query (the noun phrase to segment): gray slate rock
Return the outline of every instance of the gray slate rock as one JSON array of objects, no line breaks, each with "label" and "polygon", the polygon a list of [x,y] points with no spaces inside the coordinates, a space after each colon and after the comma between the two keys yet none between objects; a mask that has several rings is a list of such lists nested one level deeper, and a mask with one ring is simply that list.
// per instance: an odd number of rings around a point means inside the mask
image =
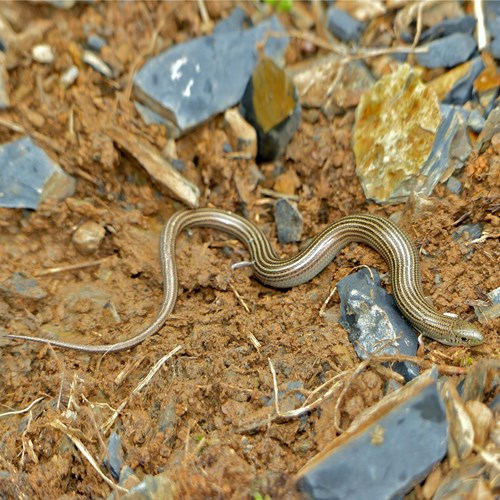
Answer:
[{"label": "gray slate rock", "polygon": [[240,32],[244,30],[245,26],[251,26],[251,19],[241,7],[237,6],[231,11],[231,14],[227,18],[222,20],[217,23],[213,31],[213,34],[221,34],[233,32]]},{"label": "gray slate rock", "polygon": [[500,60],[500,36],[496,38],[490,43],[489,49],[495,59]]},{"label": "gray slate rock", "polygon": [[455,194],[460,194],[463,189],[463,185],[457,178],[452,176],[448,180],[446,184],[447,189],[451,192]]},{"label": "gray slate rock", "polygon": [[476,25],[476,19],[472,16],[462,16],[443,21],[422,32],[419,41],[420,43],[431,41],[440,38],[448,36],[455,33],[462,33],[472,35]]},{"label": "gray slate rock", "polygon": [[95,34],[92,34],[88,36],[87,41],[87,48],[95,52],[99,52],[103,47],[107,45],[107,40]]},{"label": "gray slate rock", "polygon": [[41,288],[36,279],[27,277],[24,273],[16,272],[11,275],[11,276],[0,283],[0,295],[8,298],[15,297],[38,301],[43,299],[47,296],[47,292],[42,288]]},{"label": "gray slate rock", "polygon": [[120,480],[120,474],[124,461],[124,453],[119,435],[114,431],[110,436],[108,440],[107,447],[107,454],[104,462],[106,466],[115,480]]},{"label": "gray slate rock", "polygon": [[[207,120],[212,116],[236,104],[241,98],[258,59],[256,44],[265,39],[267,31],[285,33],[277,18],[273,17],[253,28],[240,32],[231,31],[198,38],[182,44],[176,45],[148,61],[134,78],[135,91],[141,101],[178,126],[179,133],[183,133]],[[288,43],[288,37],[281,38],[268,38],[263,51],[270,57],[276,60],[282,59]]]},{"label": "gray slate rock", "polygon": [[484,127],[485,123],[485,120],[482,113],[477,109],[473,109],[469,114],[467,120],[467,127],[476,133],[480,133]]},{"label": "gray slate rock", "polygon": [[[415,356],[418,348],[418,342],[416,333],[408,321],[402,316],[393,299],[380,285],[380,278],[377,270],[371,269],[372,276],[368,269],[364,268],[359,271],[348,276],[337,283],[337,288],[340,299],[340,324],[348,331],[349,339],[354,346],[356,352],[360,359],[366,359],[374,353],[381,354],[401,354]],[[418,367],[412,363],[406,362],[393,363],[392,368],[403,376],[407,381],[417,376],[419,372]],[[382,344],[387,346],[381,350]]]},{"label": "gray slate rock", "polygon": [[453,67],[468,60],[476,50],[477,46],[475,39],[471,35],[459,33],[455,33],[446,37],[433,41],[425,46],[429,48],[427,53],[417,53],[416,57],[419,64],[428,68],[447,67]]},{"label": "gray slate rock", "polygon": [[300,241],[302,235],[303,225],[303,220],[302,216],[295,206],[285,199],[279,199],[275,205],[274,212],[275,220],[277,228],[278,240],[283,244]]},{"label": "gray slate rock", "polygon": [[484,64],[482,58],[479,56],[474,58],[470,69],[467,74],[455,82],[449,93],[442,99],[442,103],[462,105],[470,100],[474,92],[473,85],[474,81],[484,68]]},{"label": "gray slate rock", "polygon": [[452,238],[456,241],[460,239],[464,239],[464,235],[466,241],[473,240],[479,238],[482,234],[483,228],[482,224],[477,223],[475,224],[465,224],[458,227],[452,234]]},{"label": "gray slate rock", "polygon": [[327,26],[329,31],[336,37],[345,42],[355,41],[359,41],[360,38],[366,27],[365,24],[357,20],[344,10],[336,8],[332,6],[327,10]]},{"label": "gray slate rock", "polygon": [[[311,466],[300,477],[297,487],[312,499],[348,500],[374,500],[399,499],[414,486],[423,480],[436,464],[440,462],[447,452],[448,424],[445,410],[436,388],[436,382],[423,382],[413,394],[406,392],[413,383],[385,397],[397,398],[401,401],[379,418],[366,424],[362,424],[352,432],[337,439],[339,443],[330,454]],[[427,373],[413,382],[429,377]]]},{"label": "gray slate rock", "polygon": [[496,1],[487,1],[483,2],[486,26],[489,32],[493,38],[500,38],[500,2]]},{"label": "gray slate rock", "polygon": [[30,137],[26,137],[4,144],[0,146],[0,207],[36,209],[42,201],[49,198],[62,199],[72,195],[75,190],[75,179],[67,174],[40,148],[34,144]]}]

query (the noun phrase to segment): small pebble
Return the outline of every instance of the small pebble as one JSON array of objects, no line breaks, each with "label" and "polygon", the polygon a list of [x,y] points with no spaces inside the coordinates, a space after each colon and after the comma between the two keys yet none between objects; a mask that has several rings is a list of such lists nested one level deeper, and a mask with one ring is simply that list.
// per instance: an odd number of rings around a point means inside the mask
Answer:
[{"label": "small pebble", "polygon": [[76,65],[72,65],[61,75],[60,80],[61,87],[68,88],[75,82],[79,75],[79,70],[77,66]]},{"label": "small pebble", "polygon": [[84,50],[82,57],[82,61],[104,76],[108,78],[113,78],[113,72],[109,65],[108,65],[99,57],[93,52],[88,50]]},{"label": "small pebble", "polygon": [[224,120],[225,130],[231,144],[233,151],[244,152],[248,153],[251,158],[255,158],[257,154],[257,134],[255,130],[241,115],[237,109],[228,109],[224,115]]},{"label": "small pebble", "polygon": [[104,463],[108,468],[111,474],[115,480],[120,480],[120,473],[124,460],[124,453],[119,435],[114,431],[110,436],[108,440],[107,449],[107,454]]},{"label": "small pebble", "polygon": [[477,47],[475,39],[471,35],[459,33],[456,33],[434,41],[426,45],[428,52],[424,53],[417,53],[416,57],[419,64],[428,68],[434,68],[441,67],[450,68],[468,60],[475,51]]},{"label": "small pebble", "polygon": [[327,25],[330,32],[336,37],[345,42],[354,41],[359,41],[362,34],[365,29],[365,24],[357,20],[344,10],[333,7],[329,7],[327,14]]},{"label": "small pebble", "polygon": [[32,57],[36,62],[44,64],[49,64],[55,61],[55,55],[50,45],[46,44],[41,44],[33,47],[32,50]]},{"label": "small pebble", "polygon": [[103,47],[107,45],[107,40],[97,35],[93,34],[87,38],[87,45],[89,49],[95,52],[99,52]]},{"label": "small pebble", "polygon": [[485,120],[481,112],[477,109],[473,109],[470,113],[467,120],[467,127],[471,129],[474,133],[480,133],[484,126]]},{"label": "small pebble", "polygon": [[105,235],[105,229],[100,225],[92,221],[87,221],[80,226],[74,233],[72,239],[73,243],[78,251],[79,252],[84,255],[89,255],[97,251]]},{"label": "small pebble", "polygon": [[292,203],[285,199],[281,199],[275,204],[274,213],[279,242],[283,244],[300,241],[303,229],[303,220],[302,216],[295,206]]},{"label": "small pebble", "polygon": [[22,273],[15,272],[8,278],[0,283],[0,296],[9,297],[15,297],[29,299],[37,301],[41,300],[47,296],[46,291],[40,287],[36,279],[28,277]]},{"label": "small pebble", "polygon": [[450,177],[447,182],[446,185],[447,189],[451,192],[455,194],[460,194],[463,188],[462,184],[459,180],[454,177]]}]

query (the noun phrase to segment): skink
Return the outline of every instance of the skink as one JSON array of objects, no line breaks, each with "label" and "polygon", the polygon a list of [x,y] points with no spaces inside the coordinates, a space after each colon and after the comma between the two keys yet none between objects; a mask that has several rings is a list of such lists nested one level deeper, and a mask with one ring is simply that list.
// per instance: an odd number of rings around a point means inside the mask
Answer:
[{"label": "skink", "polygon": [[178,212],[171,217],[163,228],[160,240],[160,253],[164,290],[163,300],[160,309],[151,324],[130,339],[107,345],[87,345],[20,335],[6,335],[6,337],[50,344],[54,346],[92,353],[108,353],[132,348],[158,331],[165,322],[175,305],[178,290],[177,269],[175,261],[176,240],[183,230],[194,227],[210,227],[224,232],[244,243],[251,255],[254,274],[263,284],[278,288],[289,288],[309,281],[326,267],[341,249],[351,242],[364,243],[376,250],[386,260],[390,269],[392,289],[396,303],[403,314],[419,333],[444,344],[476,346],[484,341],[482,333],[473,325],[457,318],[452,318],[439,313],[427,303],[422,291],[420,266],[417,249],[405,232],[387,218],[368,214],[347,216],[330,225],[314,238],[306,248],[293,257],[282,259],[277,257],[268,239],[257,226],[236,214],[218,209],[205,208]]}]

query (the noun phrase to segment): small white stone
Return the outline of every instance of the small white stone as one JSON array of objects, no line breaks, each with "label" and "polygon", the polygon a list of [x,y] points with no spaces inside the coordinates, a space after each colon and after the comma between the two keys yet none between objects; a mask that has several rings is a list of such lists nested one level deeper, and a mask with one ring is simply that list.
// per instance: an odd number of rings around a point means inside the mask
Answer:
[{"label": "small white stone", "polygon": [[84,62],[90,66],[95,70],[103,75],[108,78],[112,78],[113,74],[111,68],[100,58],[94,53],[88,50],[85,50],[82,57],[83,62]]},{"label": "small white stone", "polygon": [[79,70],[77,66],[73,65],[67,69],[63,74],[60,79],[60,83],[64,88],[68,88],[69,87],[75,82],[79,75]]},{"label": "small white stone", "polygon": [[55,55],[53,50],[50,45],[46,44],[40,44],[32,47],[32,57],[36,62],[44,64],[49,64],[55,61]]}]

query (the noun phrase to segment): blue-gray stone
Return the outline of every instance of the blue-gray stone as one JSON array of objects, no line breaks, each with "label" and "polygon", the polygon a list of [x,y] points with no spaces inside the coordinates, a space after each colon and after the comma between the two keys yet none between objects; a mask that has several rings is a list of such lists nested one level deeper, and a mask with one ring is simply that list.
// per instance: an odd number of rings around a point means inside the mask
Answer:
[{"label": "blue-gray stone", "polygon": [[485,19],[486,26],[490,34],[494,38],[500,38],[500,2],[496,1],[487,1],[483,3]]},{"label": "blue-gray stone", "polygon": [[419,43],[421,43],[448,36],[454,33],[463,33],[471,35],[473,34],[476,24],[476,19],[472,16],[463,16],[445,20],[424,31],[419,38]]},{"label": "blue-gray stone", "polygon": [[237,6],[231,11],[231,14],[227,18],[222,20],[217,23],[213,31],[213,34],[219,34],[233,32],[241,32],[247,27],[251,26],[251,19],[241,7]]},{"label": "blue-gray stone", "polygon": [[14,273],[8,278],[0,283],[0,295],[7,297],[19,297],[37,301],[41,300],[47,296],[47,294],[45,290],[41,288],[36,279],[28,277],[21,272]]},{"label": "blue-gray stone", "polygon": [[[366,359],[375,353],[380,354],[401,354],[415,356],[418,348],[418,340],[414,330],[406,319],[402,316],[393,299],[380,285],[380,278],[377,270],[364,268],[359,271],[348,276],[337,283],[337,288],[340,299],[340,323],[346,330],[358,356],[362,359]],[[392,365],[392,369],[404,376],[405,380],[410,380],[419,374],[418,366],[408,362],[399,362]]]},{"label": "blue-gray stone", "polygon": [[[385,397],[394,401],[399,400],[395,406],[384,412],[378,419],[361,424],[357,429],[338,438],[338,444],[329,454],[314,462],[299,477],[298,488],[312,499],[348,500],[376,500],[400,498],[413,487],[424,479],[428,474],[446,455],[448,438],[448,424],[445,410],[434,381],[424,381],[412,394],[409,385]],[[420,376],[415,382],[420,381]]]},{"label": "blue-gray stone", "polygon": [[327,16],[327,26],[330,32],[336,37],[345,42],[354,41],[358,41],[366,27],[365,24],[357,20],[344,10],[333,7],[328,7]]},{"label": "blue-gray stone", "polygon": [[452,234],[452,238],[456,241],[460,239],[464,239],[464,235],[467,241],[478,239],[482,235],[483,227],[479,222],[474,224],[465,224],[458,227]]},{"label": "blue-gray stone", "polygon": [[424,53],[417,53],[416,57],[419,64],[428,68],[446,67],[453,67],[468,60],[476,50],[477,46],[475,39],[471,35],[459,33],[455,33],[446,37],[433,41],[426,45],[428,52]]},{"label": "blue-gray stone", "polygon": [[241,32],[230,32],[201,37],[173,47],[148,61],[138,73],[134,80],[136,93],[141,101],[172,122],[176,123],[181,133],[185,132],[208,119],[212,116],[234,105],[241,99],[258,59],[257,44],[266,39],[264,52],[274,60],[282,59],[288,43],[288,37],[267,37],[268,32],[285,32],[275,16],[252,28]]},{"label": "blue-gray stone", "polygon": [[480,133],[484,127],[485,121],[482,112],[477,109],[473,109],[469,114],[467,121],[467,127],[476,133]]},{"label": "blue-gray stone", "polygon": [[489,49],[495,59],[499,60],[500,58],[500,36],[499,36],[493,40],[490,44]]},{"label": "blue-gray stone", "polygon": [[464,121],[458,108],[449,105],[441,104],[442,120],[436,132],[434,141],[430,155],[424,163],[420,170],[420,176],[414,186],[413,189],[417,192],[430,195],[435,187],[449,167],[450,159],[450,151],[454,140],[460,125]]},{"label": "blue-gray stone", "polygon": [[473,61],[468,73],[458,80],[455,83],[447,95],[443,98],[442,102],[450,104],[455,104],[462,105],[471,99],[474,91],[473,86],[474,81],[484,68],[484,63],[481,57],[479,56],[471,60]]},{"label": "blue-gray stone", "polygon": [[107,454],[104,462],[106,466],[115,480],[119,480],[120,476],[120,472],[124,462],[124,452],[122,447],[120,438],[116,432],[114,431],[110,436],[108,440],[107,447]]},{"label": "blue-gray stone", "polygon": [[97,35],[93,34],[87,38],[87,47],[91,50],[95,52],[99,52],[103,47],[107,45],[107,40]]},{"label": "blue-gray stone", "polygon": [[285,199],[281,199],[276,202],[274,209],[274,214],[278,237],[281,244],[290,243],[300,241],[302,235],[303,225],[303,219],[298,209],[287,200]]},{"label": "blue-gray stone", "polygon": [[172,159],[170,162],[173,167],[178,171],[182,173],[185,171],[186,166],[184,160],[180,159]]},{"label": "blue-gray stone", "polygon": [[482,152],[489,144],[494,134],[500,132],[500,107],[496,107],[489,112],[485,113],[486,119],[483,129],[480,134],[474,146],[474,150],[477,152]]},{"label": "blue-gray stone", "polygon": [[451,192],[455,194],[460,194],[463,189],[463,184],[456,178],[452,176],[448,180],[446,184],[447,189]]},{"label": "blue-gray stone", "polygon": [[0,207],[36,209],[43,200],[52,198],[62,199],[73,194],[75,190],[75,180],[61,169],[43,150],[33,143],[30,137],[26,137],[0,145]]}]

